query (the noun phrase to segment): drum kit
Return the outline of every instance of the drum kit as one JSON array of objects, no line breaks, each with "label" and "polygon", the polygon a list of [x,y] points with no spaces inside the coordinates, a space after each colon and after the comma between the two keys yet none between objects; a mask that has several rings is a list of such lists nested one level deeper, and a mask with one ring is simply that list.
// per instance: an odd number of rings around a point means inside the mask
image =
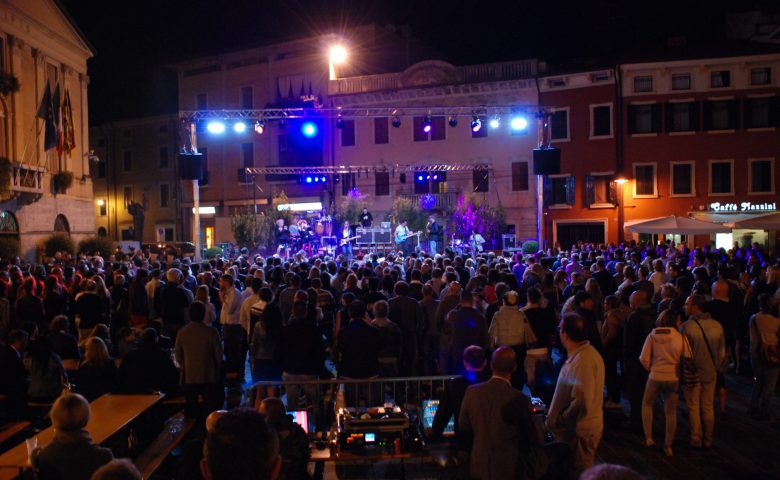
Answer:
[{"label": "drum kit", "polygon": [[295,251],[303,251],[309,256],[320,254],[334,255],[337,244],[337,239],[332,235],[333,231],[333,223],[331,215],[325,215],[312,220],[312,222],[304,218],[294,222],[289,228],[292,246]]}]

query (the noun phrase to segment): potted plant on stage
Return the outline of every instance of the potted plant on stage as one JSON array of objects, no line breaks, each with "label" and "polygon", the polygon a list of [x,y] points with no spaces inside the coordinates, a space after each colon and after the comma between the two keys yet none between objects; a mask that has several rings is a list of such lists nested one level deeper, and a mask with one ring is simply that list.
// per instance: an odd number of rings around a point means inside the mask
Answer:
[{"label": "potted plant on stage", "polygon": [[74,178],[73,173],[68,171],[61,171],[53,175],[52,179],[55,193],[65,193],[72,185]]}]

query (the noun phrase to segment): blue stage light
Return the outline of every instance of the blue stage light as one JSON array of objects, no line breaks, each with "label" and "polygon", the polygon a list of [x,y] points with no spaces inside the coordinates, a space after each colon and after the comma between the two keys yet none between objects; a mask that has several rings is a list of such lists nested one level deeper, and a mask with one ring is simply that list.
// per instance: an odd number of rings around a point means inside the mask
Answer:
[{"label": "blue stage light", "polygon": [[305,179],[306,184],[307,183],[311,183],[313,182],[313,178],[311,176],[307,176]]},{"label": "blue stage light", "polygon": [[233,128],[235,133],[244,133],[246,130],[246,124],[243,122],[239,122],[234,123]]},{"label": "blue stage light", "polygon": [[314,122],[308,121],[302,124],[301,128],[301,132],[304,136],[308,138],[312,138],[316,136],[318,132],[318,127]]},{"label": "blue stage light", "polygon": [[476,115],[472,117],[471,126],[472,131],[476,133],[477,132],[481,129],[482,125],[482,120]]},{"label": "blue stage light", "polygon": [[225,129],[225,125],[223,122],[217,121],[212,121],[207,124],[207,129],[209,133],[214,134],[220,134],[224,133]]},{"label": "blue stage light", "polygon": [[432,122],[429,116],[425,116],[422,125],[423,132],[427,134],[431,132],[432,128]]},{"label": "blue stage light", "polygon": [[425,179],[424,178],[423,175],[418,175],[417,180],[421,182]]},{"label": "blue stage light", "polygon": [[510,123],[511,129],[515,131],[520,131],[525,130],[528,126],[528,121],[525,117],[517,116],[512,119]]},{"label": "blue stage light", "polygon": [[494,129],[499,127],[500,125],[500,120],[498,116],[496,116],[489,120],[489,126]]}]

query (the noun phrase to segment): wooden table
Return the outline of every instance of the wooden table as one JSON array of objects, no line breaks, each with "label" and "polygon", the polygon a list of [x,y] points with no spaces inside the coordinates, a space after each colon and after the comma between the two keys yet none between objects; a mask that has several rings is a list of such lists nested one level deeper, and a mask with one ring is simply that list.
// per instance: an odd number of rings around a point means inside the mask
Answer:
[{"label": "wooden table", "polygon": [[[91,403],[91,415],[86,429],[90,433],[94,443],[100,444],[119,431],[162,399],[165,395],[122,395],[106,394]],[[0,456],[0,480],[9,480],[17,478],[19,467],[25,467],[29,466],[26,443],[23,442]],[[36,435],[39,447],[43,447],[53,439],[54,433],[53,427],[49,427]]]}]

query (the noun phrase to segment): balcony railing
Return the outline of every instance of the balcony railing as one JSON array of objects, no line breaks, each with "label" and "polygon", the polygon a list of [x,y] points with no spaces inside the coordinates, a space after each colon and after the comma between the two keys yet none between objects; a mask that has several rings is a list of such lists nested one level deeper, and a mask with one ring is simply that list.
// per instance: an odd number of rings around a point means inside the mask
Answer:
[{"label": "balcony railing", "polygon": [[441,193],[419,194],[401,194],[400,197],[411,200],[416,205],[421,205],[421,197],[428,195],[432,195],[435,199],[435,205],[430,209],[435,210],[449,211],[453,210],[457,202],[459,192],[445,192]]},{"label": "balcony railing", "polygon": [[38,200],[44,194],[43,179],[45,167],[15,162],[11,164],[11,183],[10,190],[13,198],[24,197],[31,201]]}]

